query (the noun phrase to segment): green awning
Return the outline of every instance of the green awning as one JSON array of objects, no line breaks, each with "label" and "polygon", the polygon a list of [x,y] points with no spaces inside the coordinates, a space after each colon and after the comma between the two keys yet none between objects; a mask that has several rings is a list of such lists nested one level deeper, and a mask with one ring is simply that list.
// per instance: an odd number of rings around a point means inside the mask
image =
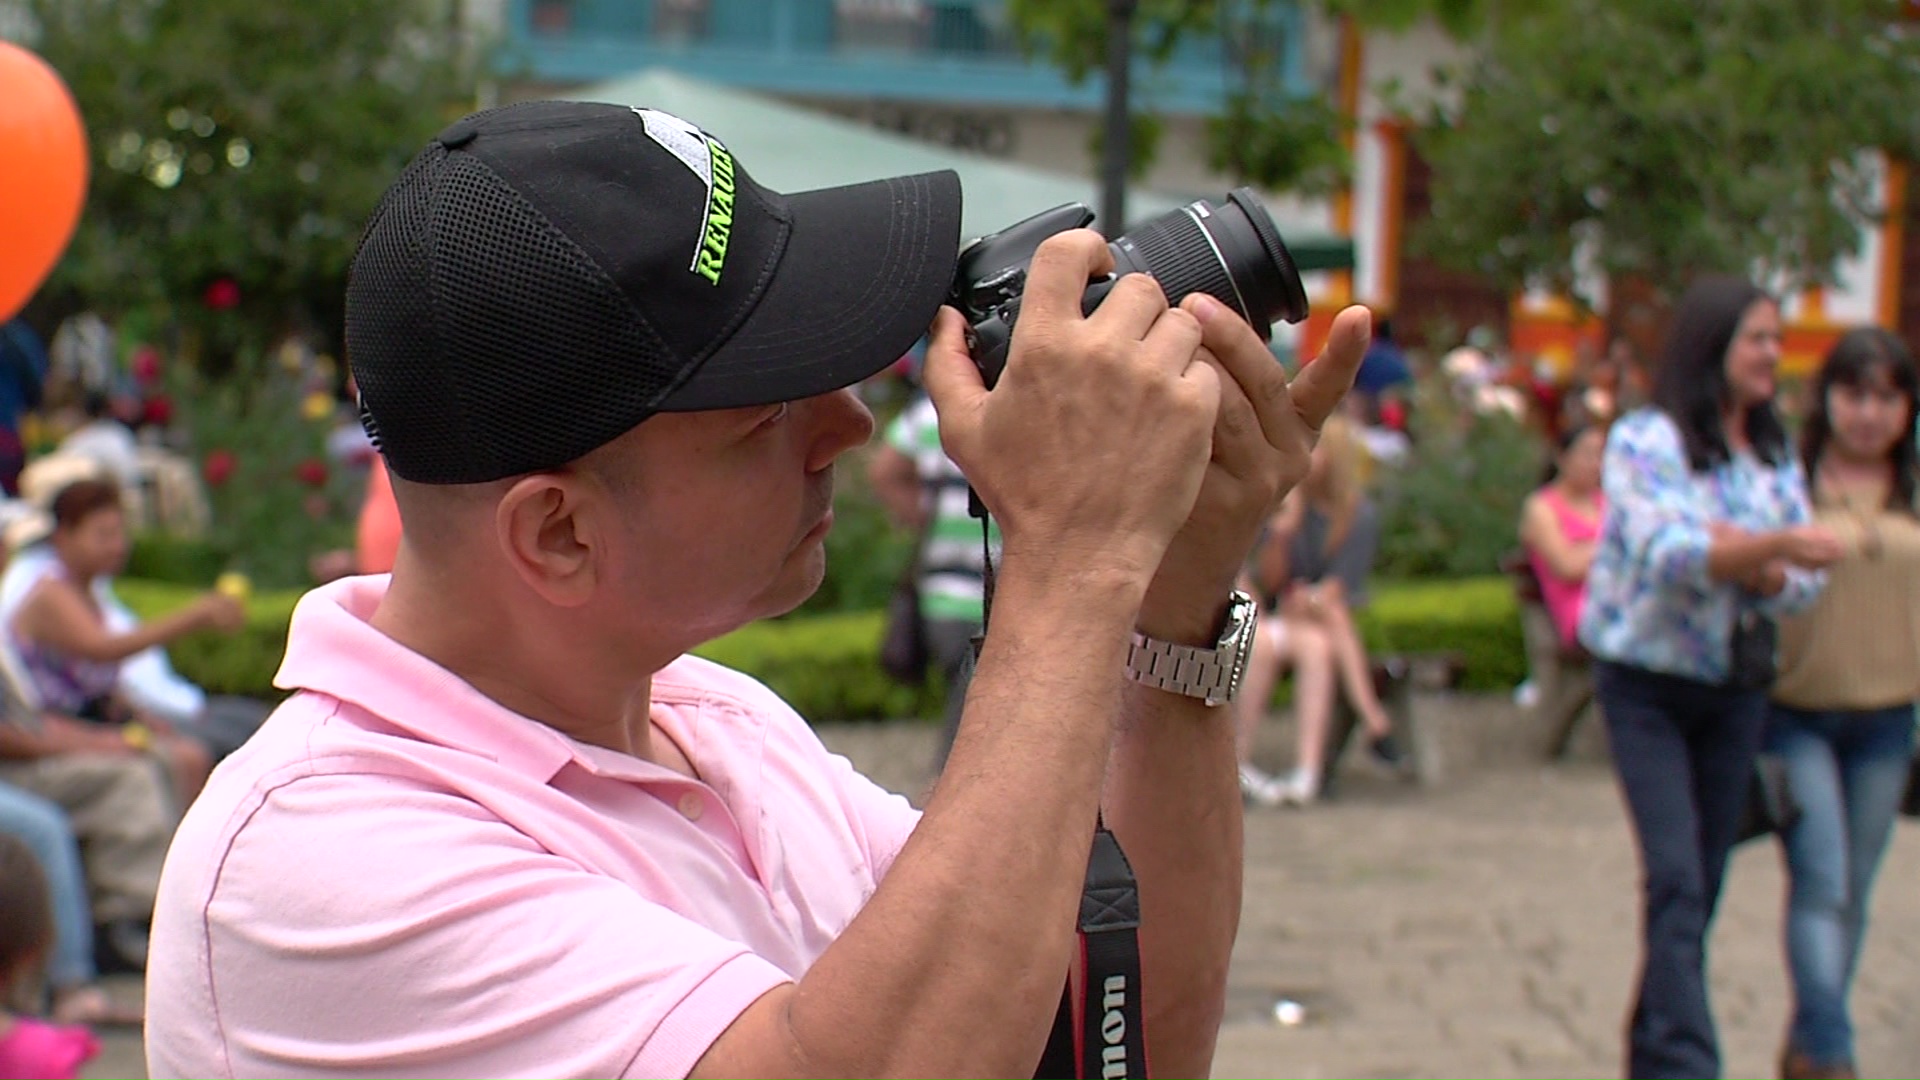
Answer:
[{"label": "green awning", "polygon": [[1285,235],[1284,240],[1300,272],[1350,270],[1355,267],[1353,242],[1347,238],[1321,234],[1302,233]]},{"label": "green awning", "polygon": [[[880,177],[949,169],[959,172],[964,190],[963,237],[969,239],[989,234],[1031,215],[1073,201],[1098,209],[1101,194],[1095,181],[943,147],[763,96],[659,69],[563,92],[568,99],[657,108],[683,117],[714,134],[736,152],[755,179],[778,191],[801,191],[865,181]],[[1302,271],[1351,267],[1353,246],[1345,239],[1321,237],[1283,222],[1279,225]],[[1129,216],[1135,223],[1165,213],[1196,198],[1133,188],[1128,197]],[[1204,193],[1215,200],[1225,192]]]}]

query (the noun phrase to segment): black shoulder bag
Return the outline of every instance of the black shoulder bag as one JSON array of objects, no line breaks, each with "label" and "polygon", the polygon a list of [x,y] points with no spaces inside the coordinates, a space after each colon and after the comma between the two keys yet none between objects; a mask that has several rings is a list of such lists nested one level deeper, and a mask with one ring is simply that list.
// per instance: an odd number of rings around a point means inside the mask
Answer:
[{"label": "black shoulder bag", "polygon": [[936,508],[930,506],[916,536],[911,555],[889,599],[879,654],[879,665],[889,677],[904,685],[916,687],[925,685],[931,659],[919,594],[919,577],[928,537],[932,530]]},{"label": "black shoulder bag", "polygon": [[[1777,677],[1778,626],[1775,620],[1757,608],[1757,599],[1742,591],[1735,596],[1729,636],[1729,660],[1727,688],[1738,693],[1770,689]],[[1802,810],[1794,795],[1784,762],[1776,755],[1761,753],[1756,757],[1748,795],[1736,841],[1742,843],[1770,834],[1783,834],[1797,823]],[[1731,517],[1732,507],[1726,493],[1724,479],[1716,475],[1715,484],[1725,512]]]},{"label": "black shoulder bag", "polygon": [[[1082,975],[1081,992],[1076,996],[1069,976],[1047,1045],[1035,1073],[1035,1080],[1145,1080],[1149,1075],[1146,1054],[1138,934],[1140,910],[1137,882],[1117,839],[1100,818],[1092,842],[1077,923],[1080,947],[1076,965]],[[988,516],[983,502],[969,489],[970,514],[982,522],[983,568],[982,631],[972,640],[976,663],[990,617],[995,584]]]}]

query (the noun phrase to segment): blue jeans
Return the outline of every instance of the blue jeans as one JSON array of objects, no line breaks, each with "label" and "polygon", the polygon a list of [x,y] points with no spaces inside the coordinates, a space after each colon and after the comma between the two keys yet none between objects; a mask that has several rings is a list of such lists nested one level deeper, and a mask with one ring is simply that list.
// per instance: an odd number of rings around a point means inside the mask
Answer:
[{"label": "blue jeans", "polygon": [[1644,940],[1640,982],[1628,1030],[1627,1077],[1719,1077],[1720,1063],[1705,971],[1705,942],[1749,792],[1765,727],[1767,702],[1763,691],[1740,691],[1612,663],[1596,662],[1595,677],[1615,765],[1634,828],[1643,870]]},{"label": "blue jeans", "polygon": [[49,887],[55,924],[55,943],[47,965],[47,980],[55,989],[83,985],[98,978],[93,953],[93,930],[87,884],[76,838],[61,807],[48,799],[0,782],[0,832],[16,837],[29,847],[40,864]]},{"label": "blue jeans", "polygon": [[1915,712],[1912,703],[1862,712],[1809,712],[1775,705],[1766,734],[1766,749],[1784,761],[1793,795],[1802,808],[1802,817],[1783,838],[1790,883],[1785,943],[1797,1002],[1789,1035],[1793,1046],[1821,1066],[1852,1062],[1853,1034],[1846,1003],[1868,920],[1868,900],[1905,788],[1914,747]]}]

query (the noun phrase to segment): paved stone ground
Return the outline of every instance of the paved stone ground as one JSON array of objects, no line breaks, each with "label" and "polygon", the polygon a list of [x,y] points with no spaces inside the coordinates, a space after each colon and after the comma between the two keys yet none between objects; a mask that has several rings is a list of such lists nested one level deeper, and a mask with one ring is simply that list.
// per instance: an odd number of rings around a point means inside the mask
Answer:
[{"label": "paved stone ground", "polygon": [[[1620,1031],[1638,956],[1636,870],[1625,819],[1596,733],[1587,731],[1570,764],[1549,768],[1532,763],[1524,717],[1498,699],[1425,697],[1417,704],[1422,748],[1444,764],[1438,785],[1415,789],[1358,772],[1345,776],[1340,799],[1305,811],[1256,811],[1248,819],[1247,899],[1215,1074],[1224,1077],[1603,1077],[1620,1075]],[[1770,1077],[1789,1001],[1779,943],[1782,880],[1776,848],[1763,841],[1737,852],[1711,947],[1712,983],[1729,1077]],[[1920,1027],[1912,1022],[1920,978],[1920,823],[1902,822],[1885,867],[1855,1003],[1862,1076],[1920,1076]],[[929,727],[902,725],[822,728],[828,741],[885,784],[910,793],[920,789],[930,748]],[[142,1076],[137,1035],[110,1035],[91,1076]],[[1283,720],[1265,733],[1260,756],[1276,765],[1285,761],[1288,732]],[[1273,1006],[1282,997],[1303,1004],[1306,1022],[1289,1028],[1274,1021]]]}]

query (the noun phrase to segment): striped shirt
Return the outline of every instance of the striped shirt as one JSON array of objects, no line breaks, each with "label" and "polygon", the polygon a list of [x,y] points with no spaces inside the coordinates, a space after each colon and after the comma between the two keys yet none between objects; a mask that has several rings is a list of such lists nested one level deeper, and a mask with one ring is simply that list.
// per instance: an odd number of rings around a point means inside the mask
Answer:
[{"label": "striped shirt", "polygon": [[[931,504],[932,516],[921,561],[920,596],[923,617],[932,620],[981,621],[983,613],[983,560],[981,523],[969,514],[968,484],[964,476],[941,448],[936,412],[930,400],[922,395],[909,404],[886,430],[886,444],[913,460]],[[1001,539],[996,522],[991,530],[994,558],[998,559]]]}]

